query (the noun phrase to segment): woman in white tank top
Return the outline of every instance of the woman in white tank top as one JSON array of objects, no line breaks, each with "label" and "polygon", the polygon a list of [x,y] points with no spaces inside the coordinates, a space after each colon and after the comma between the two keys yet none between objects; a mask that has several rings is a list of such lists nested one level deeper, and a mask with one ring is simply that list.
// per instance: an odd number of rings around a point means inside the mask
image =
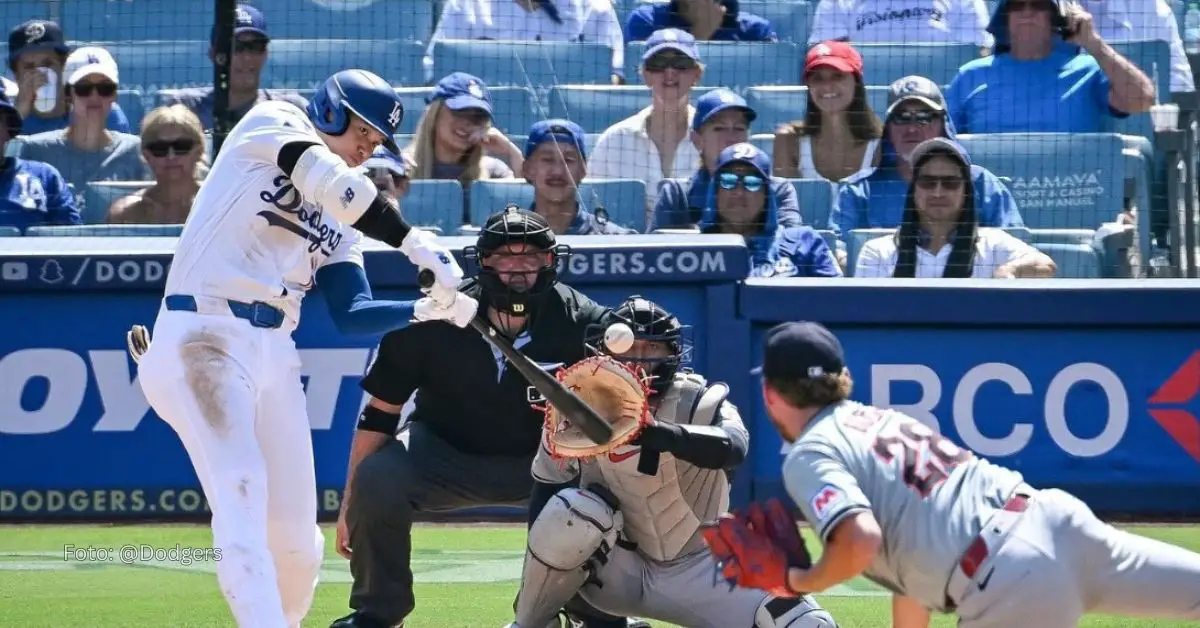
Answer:
[{"label": "woman in white tank top", "polygon": [[776,132],[773,151],[774,175],[779,177],[822,179],[838,181],[863,169],[874,167],[878,161],[878,148],[883,125],[868,103],[862,73],[862,58],[849,43],[828,41],[814,46],[808,53],[804,70],[804,82],[808,89],[808,99],[804,119],[781,125]]}]

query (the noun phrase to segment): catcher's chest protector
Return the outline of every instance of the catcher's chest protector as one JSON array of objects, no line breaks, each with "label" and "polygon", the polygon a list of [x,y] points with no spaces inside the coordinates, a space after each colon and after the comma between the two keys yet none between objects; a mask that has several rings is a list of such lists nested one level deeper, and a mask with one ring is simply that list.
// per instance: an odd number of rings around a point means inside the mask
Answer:
[{"label": "catcher's chest protector", "polygon": [[[713,519],[728,509],[729,478],[723,471],[698,468],[667,453],[661,453],[657,476],[644,475],[637,471],[640,454],[636,447],[627,446],[616,449],[607,456],[600,456],[581,465],[582,485],[597,481],[610,489],[618,499],[624,518],[624,536],[637,544],[640,551],[653,560],[668,561],[703,547],[703,541],[698,532],[701,523]],[[716,420],[718,411],[727,394],[724,386],[707,387],[702,377],[689,373],[677,375],[673,386],[666,391],[655,415],[657,421],[678,424],[712,425]],[[622,456],[637,452],[626,459]]]}]

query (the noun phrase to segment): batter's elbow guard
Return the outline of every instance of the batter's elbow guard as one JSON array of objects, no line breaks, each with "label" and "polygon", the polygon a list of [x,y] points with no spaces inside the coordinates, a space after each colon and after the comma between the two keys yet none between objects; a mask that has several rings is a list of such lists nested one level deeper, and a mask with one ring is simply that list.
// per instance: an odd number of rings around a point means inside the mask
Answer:
[{"label": "batter's elbow guard", "polygon": [[357,430],[381,433],[390,436],[395,435],[401,418],[399,414],[390,413],[368,404],[361,412],[356,425]]},{"label": "batter's elbow guard", "polygon": [[411,230],[411,226],[404,221],[397,207],[381,191],[376,196],[369,207],[363,214],[352,226],[370,238],[381,241],[395,248],[399,248]]}]

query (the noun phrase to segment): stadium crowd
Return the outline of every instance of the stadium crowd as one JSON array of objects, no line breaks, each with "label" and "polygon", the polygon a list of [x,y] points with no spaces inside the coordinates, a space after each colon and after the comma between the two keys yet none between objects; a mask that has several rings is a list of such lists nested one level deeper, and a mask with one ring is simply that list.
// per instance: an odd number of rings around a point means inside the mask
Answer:
[{"label": "stadium crowd", "polygon": [[[1175,15],[1165,1],[1083,0],[897,0],[885,11],[869,0],[779,0],[778,6],[734,0],[443,0],[422,56],[421,105],[405,112],[414,132],[399,138],[401,155],[381,150],[365,166],[379,187],[394,195],[413,219],[452,236],[510,200],[544,215],[558,234],[612,236],[656,232],[736,233],[745,237],[752,253],[751,276],[1108,277],[1137,246],[1115,247],[1107,238],[1148,231],[1164,247],[1164,220],[1140,217],[1159,177],[1151,165],[1139,180],[1140,192],[1107,189],[1101,196],[1120,196],[1115,205],[1093,199],[1109,216],[1079,209],[1080,205],[1024,203],[1013,191],[1015,173],[988,167],[1028,159],[1011,147],[1066,162],[1080,155],[1058,151],[1055,137],[1123,133],[1100,163],[1124,164],[1126,152],[1142,150],[1146,165],[1154,162],[1149,110],[1175,93],[1195,90]],[[54,20],[30,19],[12,27],[8,41],[9,71],[0,101],[6,159],[0,177],[0,226],[19,234],[47,225],[181,225],[208,170],[216,95],[211,85],[161,85],[146,113],[122,108],[119,93],[150,86],[122,83],[121,57],[107,42],[76,42]],[[484,72],[439,71],[439,45],[458,40],[595,43],[611,51],[611,70],[590,85],[513,86]],[[304,88],[278,88],[264,79],[277,40],[261,7],[237,5],[228,99],[231,122],[263,100],[283,100],[306,107]],[[729,84],[708,79],[709,56],[725,47],[777,44],[794,43],[803,54],[794,80],[779,85]],[[895,57],[969,48],[970,57],[946,77],[937,72],[884,77],[879,49]],[[1119,51],[1121,42],[1163,41],[1170,50],[1169,67],[1143,67]],[[1005,144],[1007,154],[988,160],[975,154],[991,134],[1062,134]],[[600,106],[601,116],[573,107],[566,93],[573,89]],[[785,3],[811,12],[810,19],[776,24]],[[213,26],[206,56],[220,62]],[[513,90],[534,95],[515,107],[509,102]],[[771,66],[784,60],[760,56],[753,63]],[[768,6],[775,19],[753,12]],[[393,81],[402,92],[417,87]]]}]

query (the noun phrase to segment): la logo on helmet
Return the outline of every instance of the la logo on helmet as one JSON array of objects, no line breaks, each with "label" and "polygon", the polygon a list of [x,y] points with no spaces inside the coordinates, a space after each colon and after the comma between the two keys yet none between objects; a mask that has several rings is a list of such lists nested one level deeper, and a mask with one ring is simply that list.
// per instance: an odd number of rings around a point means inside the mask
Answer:
[{"label": "la logo on helmet", "polygon": [[390,125],[394,128],[400,124],[402,112],[402,105],[398,102],[394,104],[392,111],[387,118]]}]

